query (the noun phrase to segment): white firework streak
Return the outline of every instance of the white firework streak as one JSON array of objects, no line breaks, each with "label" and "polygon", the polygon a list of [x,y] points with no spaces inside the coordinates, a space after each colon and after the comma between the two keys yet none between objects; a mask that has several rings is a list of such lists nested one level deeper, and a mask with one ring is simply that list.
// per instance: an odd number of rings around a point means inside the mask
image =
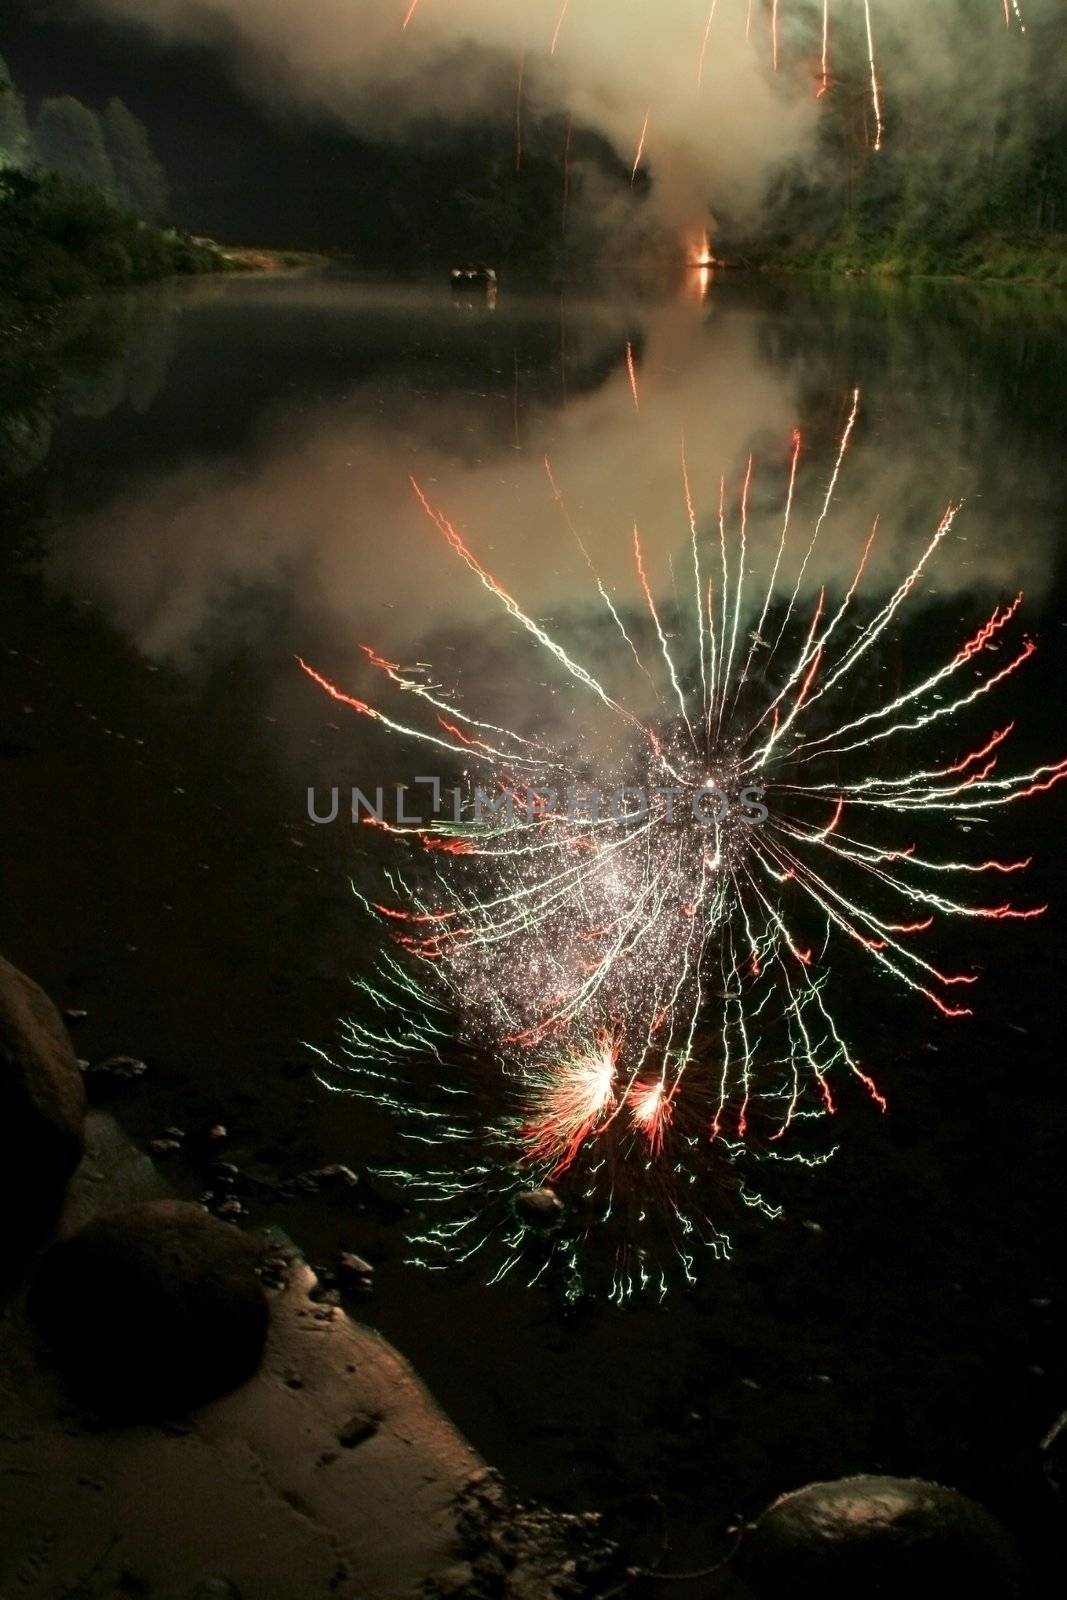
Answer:
[{"label": "white firework streak", "polygon": [[[878,689],[883,652],[906,625],[919,580],[951,537],[959,506],[951,503],[888,598],[864,598],[873,528],[841,600],[797,618],[804,577],[829,516],[860,407],[857,390],[795,576],[784,583],[799,484],[800,435],[794,433],[783,513],[766,531],[748,524],[753,461],[746,463],[737,535],[727,537],[724,479],[717,511],[702,528],[683,442],[684,548],[692,569],[694,618],[656,599],[636,526],[632,546],[641,605],[626,605],[603,585],[545,461],[554,500],[592,578],[622,669],[640,668],[642,700],[632,705],[613,680],[522,607],[416,484],[416,499],[449,548],[525,634],[576,701],[562,737],[457,710],[453,698],[363,646],[364,667],[436,718],[436,731],[399,720],[301,662],[325,693],[405,740],[427,741],[485,776],[485,789],[463,783],[454,816],[412,826],[378,823],[387,858],[364,869],[383,878],[379,893],[356,888],[361,913],[378,925],[384,945],[334,1054],[315,1050],[320,1081],[387,1109],[411,1158],[386,1169],[408,1186],[426,1219],[412,1257],[426,1267],[482,1258],[493,1280],[518,1271],[528,1283],[558,1279],[572,1296],[602,1289],[615,1300],[693,1280],[700,1255],[725,1260],[732,1246],[718,1216],[729,1193],[756,1212],[776,1214],[748,1175],[774,1161],[824,1162],[828,1152],[790,1146],[858,1089],[884,1110],[887,1097],[834,1014],[835,979],[885,981],[951,1020],[972,1013],[977,970],[945,971],[935,947],[945,925],[1035,918],[1045,907],[963,893],[981,875],[1016,876],[1029,860],[940,853],[936,831],[922,848],[900,836],[899,825],[991,814],[1067,779],[1067,759],[999,774],[1013,722],[975,736],[969,722],[1035,653],[1031,639],[1005,645],[1018,625],[1022,596],[1001,604],[939,665],[919,653],[896,693]],[[701,545],[718,525],[720,586],[705,581]],[[769,573],[764,591],[748,597],[747,580],[757,564]],[[755,625],[747,651],[737,646],[750,612]],[[613,810],[583,790],[594,778]]]}]

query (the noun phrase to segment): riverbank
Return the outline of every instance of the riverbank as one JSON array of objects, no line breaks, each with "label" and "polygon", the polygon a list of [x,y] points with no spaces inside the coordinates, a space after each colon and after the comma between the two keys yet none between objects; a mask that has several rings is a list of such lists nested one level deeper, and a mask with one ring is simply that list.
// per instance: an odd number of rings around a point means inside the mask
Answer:
[{"label": "riverbank", "polygon": [[187,237],[174,228],[163,229],[117,208],[99,191],[52,173],[25,172],[11,168],[0,173],[0,303],[36,307],[111,289],[126,289],[173,276],[210,274],[230,270],[219,248]]},{"label": "riverbank", "polygon": [[9,170],[0,173],[0,307],[32,310],[110,290],[135,288],[172,277],[206,276],[240,271],[276,273],[328,265],[327,257],[300,251],[224,246],[209,238],[189,236],[173,228],[161,228],[115,207],[103,194],[53,174]]},{"label": "riverbank", "polygon": [[273,274],[323,268],[331,265],[331,258],[324,254],[292,249],[283,250],[259,247],[221,245],[212,240],[197,239],[193,242],[212,249],[220,254],[227,270]]},{"label": "riverbank", "polygon": [[1008,284],[1067,289],[1067,237],[1044,237],[1039,240],[1014,237],[991,237],[950,246],[927,243],[915,244],[894,239],[844,238],[811,246],[799,245],[748,254],[754,266],[764,269],[895,279],[899,278]]}]

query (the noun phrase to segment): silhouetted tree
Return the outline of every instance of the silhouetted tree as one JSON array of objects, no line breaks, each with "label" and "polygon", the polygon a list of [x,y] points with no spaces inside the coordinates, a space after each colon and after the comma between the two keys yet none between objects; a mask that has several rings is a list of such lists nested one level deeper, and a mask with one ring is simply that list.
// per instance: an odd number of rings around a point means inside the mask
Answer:
[{"label": "silhouetted tree", "polygon": [[103,116],[103,128],[106,150],[113,171],[115,197],[120,204],[136,214],[151,219],[160,218],[167,206],[167,184],[164,169],[152,150],[147,129],[119,98],[112,98]]},{"label": "silhouetted tree", "polygon": [[41,164],[66,176],[91,185],[110,195],[114,190],[114,175],[105,144],[101,121],[97,114],[70,96],[43,101],[34,129],[34,147]]},{"label": "silhouetted tree", "polygon": [[30,137],[22,100],[15,89],[4,59],[0,55],[0,167],[25,166],[30,158]]}]

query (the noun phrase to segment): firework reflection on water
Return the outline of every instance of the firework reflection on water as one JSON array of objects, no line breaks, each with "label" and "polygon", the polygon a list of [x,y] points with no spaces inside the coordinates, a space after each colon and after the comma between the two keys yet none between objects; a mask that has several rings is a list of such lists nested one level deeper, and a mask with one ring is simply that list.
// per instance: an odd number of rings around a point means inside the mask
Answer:
[{"label": "firework reflection on water", "polygon": [[[943,926],[1039,916],[1034,899],[988,891],[1026,868],[1026,859],[939,851],[947,822],[973,822],[1067,776],[1065,761],[1002,776],[1012,725],[988,721],[991,697],[1034,653],[1022,627],[1020,596],[994,606],[932,666],[908,606],[951,542],[960,507],[951,503],[916,545],[913,565],[889,592],[865,594],[864,579],[879,524],[858,539],[853,567],[809,604],[801,585],[831,509],[861,406],[856,392],[810,519],[795,515],[801,439],[794,435],[779,517],[769,526],[750,514],[751,459],[735,495],[723,484],[711,513],[695,504],[684,449],[680,468],[687,516],[667,584],[648,570],[639,528],[631,536],[642,607],[620,601],[600,579],[547,463],[566,538],[577,539],[602,608],[600,626],[531,617],[419,483],[415,506],[541,660],[520,727],[464,707],[429,674],[364,651],[382,686],[380,698],[351,695],[302,662],[323,689],[354,711],[453,758],[456,789],[425,822],[379,821],[395,848],[378,886],[355,885],[359,903],[386,940],[378,970],[357,980],[360,1002],[334,1053],[317,1052],[324,1084],[389,1109],[412,1156],[399,1175],[418,1210],[411,1258],[428,1267],[479,1260],[490,1277],[559,1278],[569,1295],[604,1292],[616,1300],[694,1280],[702,1260],[730,1255],[730,1219],[738,1203],[776,1216],[775,1164],[828,1160],[839,1110],[859,1093],[884,1110],[885,1086],[837,1019],[838,997],[864,968],[948,1021],[971,1014],[977,973],[965,950],[945,961]],[[889,655],[904,662],[903,676],[885,689]],[[548,1188],[563,1205],[530,1206]]]}]

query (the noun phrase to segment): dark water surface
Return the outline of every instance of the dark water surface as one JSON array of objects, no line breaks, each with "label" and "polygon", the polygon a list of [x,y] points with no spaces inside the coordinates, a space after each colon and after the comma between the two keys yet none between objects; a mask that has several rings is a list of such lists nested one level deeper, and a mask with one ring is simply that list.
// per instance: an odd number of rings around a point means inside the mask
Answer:
[{"label": "dark water surface", "polygon": [[[1055,792],[979,827],[990,854],[1034,856],[1023,899],[1051,906],[1039,922],[953,929],[948,949],[983,968],[973,1019],[947,1023],[920,1006],[843,1004],[843,1018],[891,1102],[886,1118],[859,1095],[843,1104],[831,1165],[791,1172],[779,1223],[734,1222],[735,1258],[658,1306],[564,1308],[550,1291],[484,1286],[478,1267],[432,1276],[405,1264],[405,1222],[393,1190],[283,1202],[271,1186],[308,1167],[396,1160],[396,1131],[383,1113],[321,1087],[303,1042],[330,1047],[370,943],[347,884],[368,844],[349,827],[313,828],[306,818],[307,785],[409,781],[426,759],[322,697],[294,665],[297,652],[357,694],[373,689],[362,642],[400,661],[433,661],[442,681],[505,713],[561,691],[545,660],[500,624],[491,601],[420,514],[407,479],[413,473],[525,607],[601,661],[587,572],[544,473],[546,455],[588,552],[621,603],[634,599],[629,529],[639,521],[662,595],[687,545],[679,456],[683,439],[702,526],[755,462],[749,514],[755,572],[777,539],[793,428],[804,435],[798,509],[817,512],[856,387],[861,401],[850,452],[801,599],[850,572],[876,512],[882,520],[867,579],[877,599],[900,583],[950,499],[966,499],[952,541],[922,582],[885,674],[948,655],[996,602],[1026,591],[1025,629],[1041,649],[988,715],[989,728],[1014,718],[1013,768],[1064,756],[1063,306],[988,292],[722,281],[658,305],[501,295],[495,306],[428,288],[306,279],[211,283],[75,309],[45,337],[8,346],[0,373],[4,529],[0,546],[0,949],[66,1005],[89,1011],[75,1041],[86,1058],[133,1052],[152,1070],[113,1107],[135,1139],[225,1122],[231,1158],[263,1185],[247,1197],[251,1222],[284,1227],[315,1261],[348,1247],[375,1261],[378,1289],[361,1314],[408,1355],[457,1424],[520,1491],[571,1508],[628,1509],[655,1534],[648,1494],[660,1496],[678,1566],[715,1558],[729,1524],[803,1481],[861,1470],[920,1474],[969,1490],[1003,1516],[1036,1555],[1051,1540],[1059,1503],[1038,1444],[1067,1404],[1064,1364],[1061,816]],[[190,1155],[168,1168],[181,1190],[197,1195],[205,1179]]]}]

